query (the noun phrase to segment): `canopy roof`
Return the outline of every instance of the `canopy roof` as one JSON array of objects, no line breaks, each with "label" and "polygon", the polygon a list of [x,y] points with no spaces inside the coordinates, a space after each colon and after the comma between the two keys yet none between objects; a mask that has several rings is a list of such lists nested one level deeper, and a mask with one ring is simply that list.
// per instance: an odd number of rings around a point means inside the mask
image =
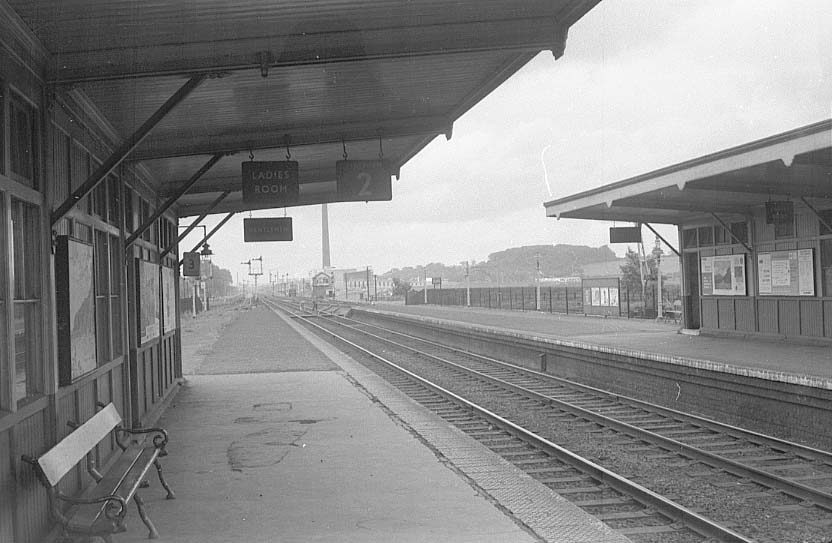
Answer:
[{"label": "canopy roof", "polygon": [[545,203],[546,214],[551,217],[677,224],[686,224],[712,218],[711,213],[730,215],[746,215],[769,200],[787,198],[832,201],[832,119],[814,124],[651,172],[567,197]]},{"label": "canopy roof", "polygon": [[568,29],[600,0],[361,0],[61,0],[0,0],[0,13],[36,36],[24,48],[37,53],[46,69],[35,77],[61,90],[70,89],[74,97],[110,125],[115,140],[126,140],[193,76],[204,76],[125,158],[146,171],[150,184],[164,196],[173,195],[215,154],[237,154],[220,159],[177,203],[180,216],[199,214],[224,191],[232,191],[212,212],[243,211],[257,206],[241,201],[240,163],[253,154],[257,160],[285,160],[287,152],[299,163],[301,184],[335,181],[335,163],[347,152],[349,159],[377,159],[381,153],[394,172],[438,134],[450,137],[454,121],[539,52],[551,49],[557,58],[563,53]]}]

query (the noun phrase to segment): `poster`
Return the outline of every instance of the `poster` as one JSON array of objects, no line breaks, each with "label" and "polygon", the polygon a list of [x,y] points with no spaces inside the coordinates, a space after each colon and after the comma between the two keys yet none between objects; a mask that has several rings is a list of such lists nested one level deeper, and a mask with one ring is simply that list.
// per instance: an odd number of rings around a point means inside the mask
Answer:
[{"label": "poster", "polygon": [[701,289],[703,295],[724,295],[743,296],[747,294],[745,274],[745,254],[731,255],[707,257],[701,257],[701,276],[702,280]]},{"label": "poster", "polygon": [[605,287],[601,287],[603,288],[600,288],[600,305],[603,306],[609,306],[610,304],[609,293],[609,288]]},{"label": "poster", "polygon": [[615,307],[619,306],[619,289],[612,286],[609,290],[609,305]]},{"label": "poster", "polygon": [[772,288],[771,259],[771,254],[758,254],[757,260],[758,282],[758,289],[760,294],[772,294]]},{"label": "poster", "polygon": [[175,278],[174,271],[172,268],[162,267],[162,298],[164,334],[167,334],[176,328],[176,319],[175,313],[176,307]]},{"label": "poster", "polygon": [[138,260],[138,285],[139,291],[138,295],[139,307],[139,332],[140,342],[144,343],[159,336],[160,330],[160,315],[159,308],[160,294],[158,265],[149,262]]},{"label": "poster", "polygon": [[787,251],[778,251],[757,254],[757,272],[759,295],[806,296],[814,296],[815,292],[814,263],[814,255],[813,248]]},{"label": "poster", "polygon": [[591,305],[594,306],[600,306],[600,288],[598,287],[592,287],[591,290]]}]

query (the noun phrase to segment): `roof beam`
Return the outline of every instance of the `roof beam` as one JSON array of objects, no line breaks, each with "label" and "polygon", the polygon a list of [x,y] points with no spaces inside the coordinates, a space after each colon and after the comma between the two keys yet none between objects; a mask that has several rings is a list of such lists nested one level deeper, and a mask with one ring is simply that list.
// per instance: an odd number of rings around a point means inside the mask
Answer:
[{"label": "roof beam", "polygon": [[642,198],[630,198],[613,201],[611,207],[646,208],[673,211],[704,212],[717,211],[725,213],[731,213],[744,214],[750,211],[747,204],[740,205],[729,202],[725,203],[720,199],[715,198],[708,201],[690,200],[658,200]]},{"label": "roof beam", "polygon": [[142,146],[131,155],[130,161],[142,161],[183,156],[206,155],[218,152],[228,153],[257,150],[284,148],[287,136],[293,148],[314,145],[378,139],[426,135],[432,137],[451,130],[453,122],[444,116],[420,117],[363,121],[359,123],[342,123],[324,126],[315,126],[283,127],[253,131],[249,130],[205,135],[197,138],[189,134],[180,134],[170,133],[146,139]]},{"label": "roof beam", "polygon": [[537,52],[547,50],[562,52],[567,28],[554,17],[539,17],[426,24],[415,24],[412,20],[386,28],[341,29],[333,31],[317,31],[314,22],[307,29],[295,26],[290,34],[223,40],[210,46],[202,42],[167,43],[144,46],[130,46],[62,52],[55,52],[47,73],[47,80],[53,84],[71,84],[95,81],[191,74],[195,72],[229,72],[243,70],[257,70],[266,75],[270,69],[291,66],[327,64],[360,60],[408,58],[430,55],[491,51]]}]

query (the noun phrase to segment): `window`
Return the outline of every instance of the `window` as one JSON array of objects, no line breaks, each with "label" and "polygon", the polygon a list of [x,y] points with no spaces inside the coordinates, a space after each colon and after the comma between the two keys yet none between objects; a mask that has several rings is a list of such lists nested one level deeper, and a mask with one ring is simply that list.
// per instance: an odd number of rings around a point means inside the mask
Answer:
[{"label": "window", "polygon": [[712,246],[714,243],[714,230],[712,226],[707,226],[698,228],[698,241],[700,247],[708,246]]},{"label": "window", "polygon": [[832,209],[828,210],[823,210],[819,211],[819,215],[823,219],[818,221],[819,225],[819,233],[821,236],[828,235],[832,235],[832,229],[828,228],[824,224],[824,223],[832,228]]},{"label": "window", "polygon": [[[11,403],[6,392],[7,388],[6,384],[11,380],[9,373],[9,365],[7,359],[7,352],[5,340],[0,349],[0,409],[9,409]],[[7,310],[5,300],[7,286],[6,271],[7,262],[3,258],[0,262],[0,333],[6,335],[6,312]],[[2,252],[6,233],[5,229],[4,199],[4,195],[0,191],[0,252]]]},{"label": "window", "polygon": [[106,181],[109,200],[107,208],[107,221],[114,226],[120,226],[121,210],[120,183],[118,178],[114,176],[108,176]]},{"label": "window", "polygon": [[99,365],[107,363],[123,354],[122,337],[122,321],[120,288],[121,284],[121,276],[119,242],[119,237],[108,235],[106,232],[95,230],[95,287],[96,309],[96,337],[97,357]]},{"label": "window", "polygon": [[12,253],[14,304],[13,310],[15,387],[15,399],[19,405],[28,402],[41,393],[43,380],[40,347],[41,343],[40,316],[40,279],[42,275],[39,263],[39,224],[38,209],[34,206],[12,199],[11,213],[12,225]]},{"label": "window", "polygon": [[10,171],[20,181],[33,188],[37,189],[37,125],[35,109],[19,95],[12,93],[9,101]]},{"label": "window", "polygon": [[683,229],[683,248],[694,248],[698,246],[697,237],[697,229],[693,228],[688,229]]},{"label": "window", "polygon": [[715,242],[718,245],[724,245],[733,243],[733,239],[727,229],[720,225],[716,225],[714,228]]},{"label": "window", "polygon": [[795,238],[795,224],[793,216],[791,220],[774,222],[774,239],[780,239]]},{"label": "window", "polygon": [[744,243],[748,243],[748,224],[742,221],[740,222],[734,222],[730,224],[732,234],[734,238],[740,242]]},{"label": "window", "polygon": [[824,239],[820,241],[821,265],[821,272],[822,290],[823,296],[832,296],[832,239]]}]

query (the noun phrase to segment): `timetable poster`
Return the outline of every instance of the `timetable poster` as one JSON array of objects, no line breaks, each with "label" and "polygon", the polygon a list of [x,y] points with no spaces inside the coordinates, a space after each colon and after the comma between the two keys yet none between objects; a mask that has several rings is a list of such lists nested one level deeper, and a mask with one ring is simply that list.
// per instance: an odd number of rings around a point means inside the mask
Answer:
[{"label": "timetable poster", "polygon": [[814,296],[815,292],[814,263],[813,249],[801,249],[789,251],[779,251],[757,254],[757,267],[758,287],[760,295],[805,296]]}]

